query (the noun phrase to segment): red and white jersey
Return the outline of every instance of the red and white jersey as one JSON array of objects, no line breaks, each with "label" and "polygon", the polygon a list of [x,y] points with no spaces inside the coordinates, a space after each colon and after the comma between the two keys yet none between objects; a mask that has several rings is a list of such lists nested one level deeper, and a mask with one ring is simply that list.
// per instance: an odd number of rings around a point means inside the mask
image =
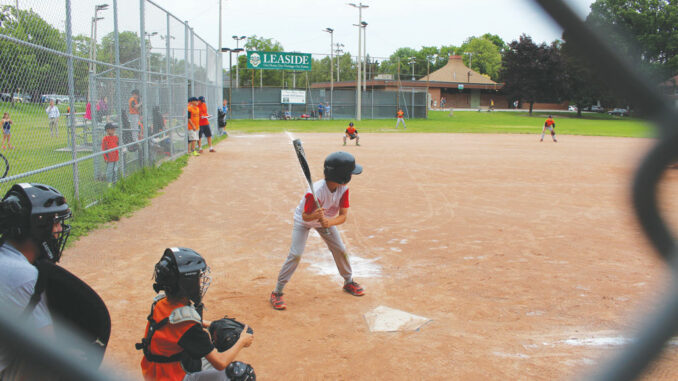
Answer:
[{"label": "red and white jersey", "polygon": [[[327,186],[325,180],[321,179],[313,184],[315,195],[321,207],[325,209],[325,218],[334,218],[339,214],[340,208],[349,208],[349,190],[347,186],[343,185],[339,185],[335,191],[331,192]],[[311,213],[316,209],[316,205],[309,187],[306,193],[295,210],[294,218],[295,223],[300,223],[309,228],[320,228],[321,226],[317,220],[313,221],[304,221],[302,217],[302,213]]]}]

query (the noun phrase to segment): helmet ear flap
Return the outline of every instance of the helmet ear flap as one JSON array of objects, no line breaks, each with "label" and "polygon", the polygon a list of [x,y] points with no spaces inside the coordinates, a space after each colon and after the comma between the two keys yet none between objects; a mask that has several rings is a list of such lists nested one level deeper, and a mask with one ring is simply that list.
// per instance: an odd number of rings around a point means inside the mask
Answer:
[{"label": "helmet ear flap", "polygon": [[17,238],[23,237],[28,231],[28,215],[30,212],[22,202],[22,195],[16,192],[9,191],[5,198],[0,203],[0,227],[7,233],[8,237]]}]

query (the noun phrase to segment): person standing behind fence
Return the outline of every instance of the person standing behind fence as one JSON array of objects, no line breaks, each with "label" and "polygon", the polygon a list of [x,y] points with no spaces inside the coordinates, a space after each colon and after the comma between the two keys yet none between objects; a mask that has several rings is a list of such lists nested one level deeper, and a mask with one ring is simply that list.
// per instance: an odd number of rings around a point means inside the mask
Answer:
[{"label": "person standing behind fence", "polygon": [[322,119],[324,111],[324,105],[321,103],[319,103],[318,106],[318,118],[321,119]]},{"label": "person standing behind fence", "polygon": [[[109,187],[117,182],[117,163],[119,159],[119,153],[117,150],[110,152],[104,154],[104,159],[106,163],[106,177]],[[102,140],[101,150],[105,151],[119,147],[119,138],[115,134],[117,126],[112,123],[107,123],[105,127],[106,135]]]},{"label": "person standing behind fence", "polygon": [[218,120],[219,134],[220,136],[224,135],[228,135],[226,131],[225,130],[226,124],[227,126],[228,106],[228,100],[224,98],[223,102],[223,106],[219,108],[218,109]]},{"label": "person standing behind fence", "polygon": [[398,128],[398,125],[402,122],[404,130],[405,128],[406,130],[406,125],[404,119],[404,113],[401,108],[397,112],[397,122],[395,128]]},{"label": "person standing behind fence", "polygon": [[97,120],[98,122],[102,122],[105,115],[106,119],[106,122],[109,122],[110,120],[108,105],[108,100],[106,96],[105,96],[97,102],[96,106],[97,116]]},{"label": "person standing behind fence", "polygon": [[136,131],[140,130],[139,129],[140,115],[141,104],[139,92],[137,89],[133,89],[131,94],[132,94],[128,102],[129,107],[128,112],[129,116],[130,128]]},{"label": "person standing behind fence", "polygon": [[188,112],[188,143],[189,141],[188,154],[195,156],[200,156],[198,152],[195,150],[196,142],[199,138],[199,117],[200,111],[197,105],[198,99],[194,97],[190,97],[188,100],[188,104],[187,108]]},{"label": "person standing behind fence", "polygon": [[215,152],[212,146],[212,136],[211,129],[209,123],[209,119],[210,115],[208,113],[207,106],[204,95],[198,98],[199,102],[199,113],[200,117],[199,126],[198,149],[199,154],[203,152],[202,147],[202,136],[204,135],[207,139],[209,147],[209,152]]},{"label": "person standing behind fence", "polygon": [[6,149],[5,142],[9,145],[9,149],[13,149],[15,147],[11,146],[10,140],[11,136],[10,129],[11,131],[11,126],[13,123],[9,115],[6,111],[3,115],[2,121],[3,135],[2,145],[2,149]]},{"label": "person standing behind fence", "polygon": [[60,116],[60,112],[58,108],[54,103],[54,100],[50,100],[49,105],[46,110],[47,116],[48,114],[49,122],[50,134],[52,138],[58,137],[58,120]]}]

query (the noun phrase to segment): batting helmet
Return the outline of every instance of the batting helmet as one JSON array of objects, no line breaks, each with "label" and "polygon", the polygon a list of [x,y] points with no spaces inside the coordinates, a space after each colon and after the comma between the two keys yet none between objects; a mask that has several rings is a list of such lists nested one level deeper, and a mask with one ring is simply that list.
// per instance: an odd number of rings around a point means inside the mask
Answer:
[{"label": "batting helmet", "polygon": [[355,123],[351,122],[350,121],[349,126],[354,126],[354,124]]},{"label": "batting helmet", "polygon": [[[71,217],[71,211],[63,195],[53,187],[46,185],[34,183],[15,184],[5,195],[0,204],[0,231],[2,243],[8,239],[22,241],[29,239],[36,243],[41,257],[54,263],[58,262],[70,232],[70,225],[65,224],[65,220]],[[56,233],[52,232],[56,223],[61,224],[62,231]]]},{"label": "batting helmet", "polygon": [[347,184],[351,179],[352,174],[358,174],[362,173],[362,166],[356,164],[354,156],[349,153],[340,151],[331,154],[325,159],[324,166],[324,175],[326,180],[335,182],[341,184]]},{"label": "batting helmet", "polygon": [[155,272],[154,276],[155,280],[153,287],[156,292],[164,290],[167,295],[175,297],[187,297],[193,302],[195,306],[200,306],[202,298],[208,289],[211,279],[209,276],[209,268],[200,254],[189,248],[178,248],[167,248],[164,252],[160,260],[155,266]]},{"label": "batting helmet", "polygon": [[202,102],[205,102],[205,98],[204,96],[200,96],[199,98],[198,96],[198,100]]}]

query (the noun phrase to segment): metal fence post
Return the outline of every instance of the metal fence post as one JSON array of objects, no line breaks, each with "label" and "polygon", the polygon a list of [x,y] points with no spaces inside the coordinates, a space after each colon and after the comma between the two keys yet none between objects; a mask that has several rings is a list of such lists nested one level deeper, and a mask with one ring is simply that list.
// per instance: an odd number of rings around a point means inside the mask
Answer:
[{"label": "metal fence post", "polygon": [[[170,61],[172,58],[170,55],[170,45],[171,41],[170,28],[170,15],[168,12],[166,15],[166,70],[166,76],[167,86],[169,94],[168,106],[167,111],[171,118],[172,111],[173,93],[172,88],[170,66]],[[173,157],[174,153],[174,146],[171,140],[171,130],[167,137],[170,141],[169,147],[170,151],[170,157]]]},{"label": "metal fence post", "polygon": [[141,44],[140,48],[141,52],[141,71],[142,79],[141,103],[142,113],[141,118],[143,121],[143,139],[144,139],[142,147],[143,152],[140,159],[140,163],[142,166],[151,165],[149,154],[148,133],[149,128],[148,105],[148,84],[147,61],[146,56],[148,53],[146,50],[145,19],[145,0],[139,0],[140,12],[140,30]]},{"label": "metal fence post", "polygon": [[69,100],[70,111],[68,117],[68,124],[70,129],[71,147],[73,163],[73,172],[74,198],[79,201],[79,178],[76,148],[74,119],[75,117],[75,107],[74,102],[75,94],[73,56],[72,35],[71,0],[66,0],[65,4],[66,8],[66,38],[68,58],[67,61]]},{"label": "metal fence post", "polygon": [[[185,68],[184,77],[184,82],[186,90],[187,90],[184,95],[184,101],[186,101],[188,97],[192,96],[192,89],[189,89],[190,82],[188,54],[189,56],[189,27],[187,21],[184,23],[185,29],[185,35],[184,63]],[[185,117],[186,117],[184,125],[187,129],[188,121],[187,112],[184,112]],[[186,150],[187,153],[189,148],[188,139],[184,139]]]},{"label": "metal fence post", "polygon": [[193,28],[189,28],[190,30],[190,75],[191,87],[190,94],[191,96],[195,96],[196,92],[195,87],[195,80],[194,75],[195,71],[194,52],[195,54],[194,47],[194,35]]},{"label": "metal fence post", "polygon": [[[115,86],[116,96],[115,102],[116,106],[116,112],[118,116],[118,134],[120,142],[124,143],[123,135],[124,136],[122,117],[123,108],[122,98],[120,68],[119,41],[118,16],[118,11],[117,0],[113,0],[114,33],[114,44],[115,66],[115,74],[116,82]],[[124,150],[119,151],[120,161],[119,159],[121,177],[125,178],[125,170],[126,154]]]},{"label": "metal fence post", "polygon": [[[93,153],[96,153],[100,151],[100,147],[97,143],[98,139],[97,117],[96,104],[92,108],[92,100],[98,99],[98,91],[94,72],[90,71],[88,74],[89,78],[90,98],[88,101],[91,109],[91,123],[92,131],[91,129],[92,149]],[[93,157],[93,176],[95,181],[100,179],[100,169],[101,155]]]}]

